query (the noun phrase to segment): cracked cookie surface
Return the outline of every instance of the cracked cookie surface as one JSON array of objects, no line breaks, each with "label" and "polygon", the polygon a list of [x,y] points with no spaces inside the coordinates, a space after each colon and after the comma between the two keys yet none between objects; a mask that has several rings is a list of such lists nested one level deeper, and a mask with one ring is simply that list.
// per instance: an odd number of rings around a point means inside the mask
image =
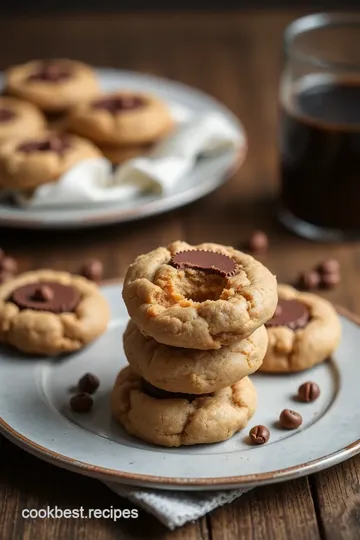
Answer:
[{"label": "cracked cookie surface", "polygon": [[183,445],[189,445],[220,442],[229,439],[238,431],[244,428],[256,410],[257,402],[257,395],[255,387],[248,377],[233,385],[222,389],[208,396],[201,396],[191,401],[183,398],[159,399],[148,396],[142,389],[142,379],[128,366],[120,372],[116,380],[111,396],[111,408],[113,416],[125,429],[128,433],[148,442],[161,446],[176,447]]},{"label": "cracked cookie surface", "polygon": [[251,336],[216,350],[201,350],[172,347],[158,343],[152,338],[143,336],[134,323],[130,321],[123,337],[125,354],[132,369],[154,386],[170,392],[178,392],[194,394],[210,393],[235,383],[256,371],[260,366],[267,349],[268,342],[267,329],[263,326],[259,327]]},{"label": "cracked cookie surface", "polygon": [[308,369],[325,360],[334,352],[340,342],[341,334],[341,327],[339,318],[333,306],[326,300],[313,293],[301,292],[287,285],[278,285],[279,300],[296,300],[304,304],[308,311],[309,319],[306,325],[301,328],[293,329],[283,325],[267,327],[269,342],[268,349],[259,371],[279,373],[284,372],[295,372]]},{"label": "cracked cookie surface", "polygon": [[[26,353],[45,355],[55,355],[75,351],[80,349],[97,338],[106,330],[110,316],[109,308],[107,302],[95,284],[82,277],[63,272],[45,270],[24,273],[0,286],[0,341],[9,344]],[[56,283],[73,289],[79,299],[76,305],[71,311],[58,313],[37,309],[21,309],[15,302],[15,292],[25,286],[36,283],[40,284],[49,282]]]},{"label": "cracked cookie surface", "polygon": [[[166,247],[160,247],[146,254],[139,256],[129,268],[124,280],[123,297],[130,316],[144,335],[151,336],[158,342],[173,346],[205,350],[219,348],[250,336],[253,332],[271,318],[277,305],[277,290],[276,277],[265,267],[251,256],[229,247],[212,243],[204,243],[193,247],[185,242],[177,241]],[[187,250],[204,250],[223,254],[237,264],[237,273],[229,277],[201,271],[194,268],[176,268],[171,265],[171,259],[175,254]]]}]

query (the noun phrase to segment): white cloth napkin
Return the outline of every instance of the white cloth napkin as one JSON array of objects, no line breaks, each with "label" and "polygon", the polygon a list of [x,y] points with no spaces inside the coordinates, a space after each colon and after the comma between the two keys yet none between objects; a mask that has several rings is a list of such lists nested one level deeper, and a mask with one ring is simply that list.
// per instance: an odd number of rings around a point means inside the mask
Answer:
[{"label": "white cloth napkin", "polygon": [[22,206],[33,208],[64,206],[79,206],[91,203],[113,203],[119,201],[126,201],[137,196],[144,191],[160,194],[167,194],[172,192],[182,177],[191,170],[199,156],[210,156],[227,150],[239,148],[246,143],[243,137],[226,118],[217,113],[195,114],[181,106],[176,105],[170,107],[176,126],[172,133],[156,146],[150,155],[129,160],[113,171],[110,162],[104,158],[90,159],[76,165],[57,181],[37,188],[30,198],[18,193],[14,194],[16,202]]},{"label": "white cloth napkin", "polygon": [[146,489],[106,482],[106,485],[120,496],[127,498],[132,502],[149,513],[153,515],[162,523],[170,529],[174,529],[190,521],[194,521],[218,507],[231,502],[251,489],[239,489],[228,491],[191,492],[181,491],[176,492],[166,490]]}]

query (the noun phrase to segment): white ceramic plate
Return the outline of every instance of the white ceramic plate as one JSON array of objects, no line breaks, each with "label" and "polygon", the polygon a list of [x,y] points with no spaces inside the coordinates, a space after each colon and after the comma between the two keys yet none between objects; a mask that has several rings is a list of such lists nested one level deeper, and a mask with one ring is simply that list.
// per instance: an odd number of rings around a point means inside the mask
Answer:
[{"label": "white ceramic plate", "polygon": [[[98,75],[102,86],[105,91],[111,91],[120,88],[142,91],[153,93],[169,103],[185,107],[189,110],[200,113],[215,112],[219,114],[238,132],[239,136],[245,142],[239,150],[229,150],[218,155],[199,160],[193,169],[177,186],[176,191],[162,196],[145,194],[126,202],[103,205],[74,208],[26,209],[13,205],[6,201],[0,202],[0,225],[13,227],[65,229],[70,228],[88,228],[96,226],[129,221],[152,215],[159,214],[192,202],[210,193],[226,181],[241,165],[246,155],[246,137],[243,127],[234,115],[222,104],[206,94],[182,84],[144,74],[108,69],[97,69]],[[3,83],[3,79],[0,73],[0,91]]]},{"label": "white ceramic plate", "polygon": [[[111,305],[112,319],[108,332],[94,344],[80,353],[58,360],[43,360],[21,356],[17,352],[2,349],[0,353],[0,432],[26,450],[51,463],[89,476],[130,484],[170,489],[205,490],[252,486],[294,478],[329,467],[360,452],[360,363],[358,357],[360,341],[360,326],[342,315],[343,337],[342,342],[333,360],[302,374],[280,376],[258,375],[252,376],[259,394],[258,410],[249,425],[264,424],[271,429],[271,439],[267,445],[255,447],[247,443],[248,428],[224,443],[169,449],[150,445],[128,435],[110,419],[109,396],[116,374],[126,363],[122,347],[122,333],[127,321],[127,313],[121,298],[121,285],[106,285],[103,290]],[[90,414],[74,414],[69,409],[70,389],[87,370],[100,376],[101,385],[95,396],[94,408]],[[275,423],[283,408],[293,408],[303,415],[304,422],[300,430],[288,432],[280,430]],[[294,399],[298,386],[308,380],[315,380],[321,388],[321,395],[315,403],[298,403]]]}]

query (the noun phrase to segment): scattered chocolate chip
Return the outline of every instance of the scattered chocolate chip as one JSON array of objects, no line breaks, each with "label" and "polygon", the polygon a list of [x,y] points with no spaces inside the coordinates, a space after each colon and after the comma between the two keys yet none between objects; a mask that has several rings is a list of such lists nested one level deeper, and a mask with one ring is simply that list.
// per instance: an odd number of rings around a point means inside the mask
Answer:
[{"label": "scattered chocolate chip", "polygon": [[172,258],[169,264],[178,269],[191,268],[213,274],[217,274],[223,277],[230,277],[236,274],[238,270],[238,265],[233,259],[221,253],[212,251],[200,250],[188,250],[187,251],[177,252]]},{"label": "scattered chocolate chip", "polygon": [[70,402],[71,409],[75,412],[82,413],[86,413],[90,411],[93,405],[93,399],[88,393],[84,392],[80,392],[71,397]]},{"label": "scattered chocolate chip", "polygon": [[268,249],[269,245],[269,241],[267,236],[264,232],[259,230],[260,231],[254,231],[251,236],[249,240],[249,248],[252,252],[257,253],[265,253]]},{"label": "scattered chocolate chip", "polygon": [[54,297],[54,292],[49,286],[45,285],[40,285],[34,292],[32,299],[39,301],[47,302],[53,299]]},{"label": "scattered chocolate chip", "polygon": [[91,259],[86,261],[80,271],[81,275],[86,278],[97,283],[101,281],[103,274],[103,265],[101,261],[97,259]]},{"label": "scattered chocolate chip", "polygon": [[249,433],[249,436],[252,442],[257,445],[261,445],[266,443],[269,439],[270,437],[270,433],[267,427],[262,425],[257,425],[252,428]]},{"label": "scattered chocolate chip", "polygon": [[302,423],[302,418],[300,414],[292,410],[288,409],[284,409],[281,413],[279,419],[280,426],[285,429],[291,430],[294,429],[298,428]]},{"label": "scattered chocolate chip", "polygon": [[316,400],[319,396],[320,394],[320,388],[315,382],[309,381],[304,383],[298,388],[298,396],[301,401],[306,402],[312,402]]},{"label": "scattered chocolate chip", "polygon": [[338,260],[334,259],[329,259],[319,264],[317,268],[319,273],[324,274],[340,273],[340,265]]},{"label": "scattered chocolate chip", "polygon": [[8,281],[14,277],[13,273],[3,270],[0,269],[0,284],[4,283],[7,281]]},{"label": "scattered chocolate chip", "polygon": [[321,280],[320,274],[315,270],[310,270],[304,272],[300,274],[299,279],[299,287],[304,290],[314,290],[318,288],[320,284]]},{"label": "scattered chocolate chip", "polygon": [[321,285],[325,288],[329,289],[333,288],[338,285],[341,281],[341,277],[340,274],[334,273],[328,273],[330,274],[326,274],[322,275],[321,281]]},{"label": "scattered chocolate chip", "polygon": [[3,256],[0,260],[0,268],[2,271],[6,271],[11,273],[14,274],[17,272],[18,266],[17,262],[14,258],[6,256]]},{"label": "scattered chocolate chip", "polygon": [[92,373],[86,373],[79,379],[78,384],[78,389],[80,392],[84,392],[90,394],[94,394],[100,385],[100,381],[98,377],[94,374]]}]

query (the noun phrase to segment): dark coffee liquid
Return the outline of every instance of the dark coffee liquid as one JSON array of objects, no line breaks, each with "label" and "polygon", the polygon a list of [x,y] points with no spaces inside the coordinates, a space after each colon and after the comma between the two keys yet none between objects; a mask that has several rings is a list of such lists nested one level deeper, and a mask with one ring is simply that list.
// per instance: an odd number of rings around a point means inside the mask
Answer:
[{"label": "dark coffee liquid", "polygon": [[327,228],[354,231],[360,231],[360,85],[353,82],[320,80],[317,84],[298,86],[299,90],[292,95],[282,107],[281,124],[281,171],[282,177],[281,196],[284,207],[297,217],[309,223]]}]

